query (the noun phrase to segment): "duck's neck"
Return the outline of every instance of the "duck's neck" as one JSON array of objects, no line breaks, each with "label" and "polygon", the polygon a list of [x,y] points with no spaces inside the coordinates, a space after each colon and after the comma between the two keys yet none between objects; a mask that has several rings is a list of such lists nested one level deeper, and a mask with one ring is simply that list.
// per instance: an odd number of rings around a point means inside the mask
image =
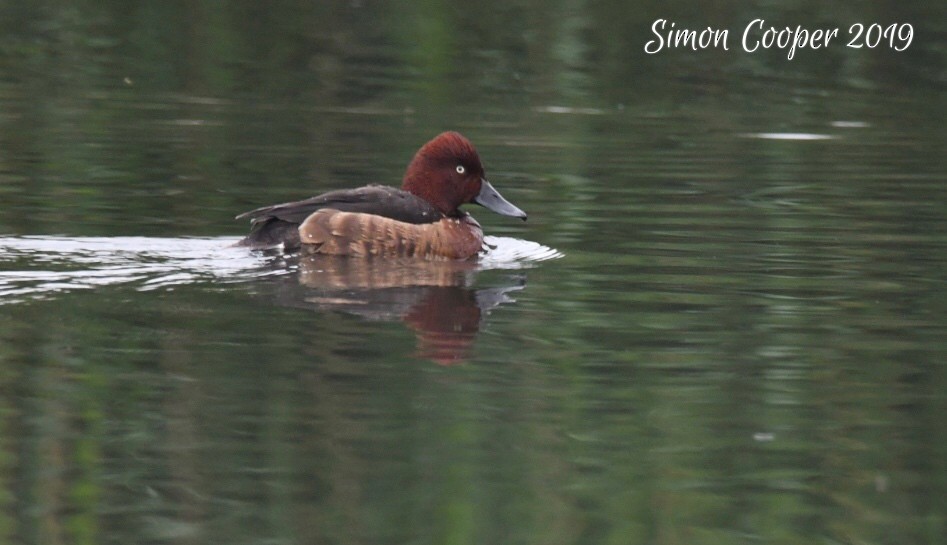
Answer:
[{"label": "duck's neck", "polygon": [[428,177],[415,174],[409,169],[404,178],[401,189],[418,197],[426,201],[435,207],[443,214],[447,216],[455,216],[460,213],[457,207],[453,206],[449,203],[444,195],[436,191],[432,186]]}]

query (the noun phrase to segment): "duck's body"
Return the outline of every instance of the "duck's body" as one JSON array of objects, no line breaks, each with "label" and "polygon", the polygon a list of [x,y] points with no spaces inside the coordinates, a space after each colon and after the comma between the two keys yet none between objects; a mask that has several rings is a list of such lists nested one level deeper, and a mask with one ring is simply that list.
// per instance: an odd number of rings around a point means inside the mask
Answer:
[{"label": "duck's body", "polygon": [[331,191],[305,200],[264,207],[236,216],[251,219],[251,231],[241,244],[255,248],[269,248],[281,245],[287,250],[303,249],[309,252],[335,255],[397,257],[418,257],[430,259],[466,259],[477,254],[484,244],[481,226],[467,213],[458,209],[464,203],[477,203],[500,214],[526,219],[526,214],[508,202],[486,181],[478,154],[469,141],[458,133],[448,132],[440,135],[421,148],[410,163],[401,189],[386,186],[372,185],[355,189]]},{"label": "duck's body", "polygon": [[379,215],[341,211],[332,209],[322,209],[308,216],[298,229],[303,250],[318,253],[364,257],[378,256],[388,258],[401,257],[433,259],[466,259],[477,254],[483,248],[483,233],[480,225],[467,213],[457,217],[444,217],[433,222],[421,223],[407,223]]}]

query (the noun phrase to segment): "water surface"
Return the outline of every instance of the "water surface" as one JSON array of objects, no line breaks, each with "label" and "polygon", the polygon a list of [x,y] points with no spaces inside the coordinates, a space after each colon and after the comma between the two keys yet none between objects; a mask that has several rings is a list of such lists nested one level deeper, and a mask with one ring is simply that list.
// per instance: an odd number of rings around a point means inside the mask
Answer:
[{"label": "water surface", "polygon": [[[365,2],[271,5],[61,5],[3,7],[0,82],[0,541],[6,543],[943,543],[947,489],[947,367],[947,191],[943,153],[943,7],[909,1],[846,8],[818,3],[717,3],[714,10],[608,2],[534,6],[528,2],[449,7]],[[525,224],[470,206],[494,247],[476,262],[462,264],[315,259],[231,247],[248,226],[231,218],[254,207],[368,183],[397,183],[416,147],[446,128],[463,131],[478,146],[491,182],[530,217]],[[734,26],[757,17],[789,24],[912,21],[917,41],[906,52],[838,48],[796,55],[680,51],[651,57],[641,50],[658,15],[693,25]]]}]

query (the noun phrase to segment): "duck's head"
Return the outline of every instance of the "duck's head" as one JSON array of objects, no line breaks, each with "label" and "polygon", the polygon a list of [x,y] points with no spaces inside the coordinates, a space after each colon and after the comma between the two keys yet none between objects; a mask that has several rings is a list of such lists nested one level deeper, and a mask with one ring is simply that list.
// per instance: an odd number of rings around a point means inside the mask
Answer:
[{"label": "duck's head", "polygon": [[468,203],[478,204],[498,214],[526,219],[526,213],[502,197],[486,179],[479,155],[468,139],[456,132],[444,132],[422,146],[410,163],[403,180],[402,189],[428,201],[446,215],[456,216],[461,205]]}]

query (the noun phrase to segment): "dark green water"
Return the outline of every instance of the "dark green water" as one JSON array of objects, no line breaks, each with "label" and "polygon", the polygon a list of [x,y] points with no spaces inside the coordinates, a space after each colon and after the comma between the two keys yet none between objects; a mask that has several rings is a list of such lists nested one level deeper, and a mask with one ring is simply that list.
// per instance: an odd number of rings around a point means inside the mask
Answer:
[{"label": "dark green water", "polygon": [[[940,544],[947,534],[947,197],[944,122],[947,16],[937,3],[889,2],[845,7],[812,2],[625,5],[619,2],[366,3],[0,2],[0,543],[133,543]],[[446,129],[460,130],[477,145],[493,185],[531,216],[526,224],[470,206],[495,247],[476,264],[304,260],[229,247],[248,227],[232,216],[258,206],[369,183],[396,184],[416,147]],[[908,50],[834,48],[796,53],[738,51],[742,26],[758,16],[780,26],[913,23],[916,37]],[[689,27],[730,27],[731,50],[642,52],[659,16]]]}]

